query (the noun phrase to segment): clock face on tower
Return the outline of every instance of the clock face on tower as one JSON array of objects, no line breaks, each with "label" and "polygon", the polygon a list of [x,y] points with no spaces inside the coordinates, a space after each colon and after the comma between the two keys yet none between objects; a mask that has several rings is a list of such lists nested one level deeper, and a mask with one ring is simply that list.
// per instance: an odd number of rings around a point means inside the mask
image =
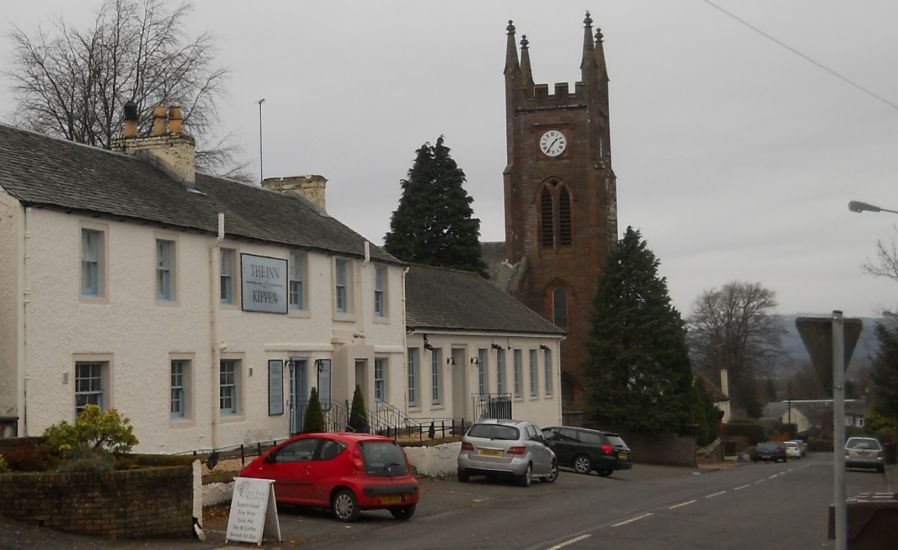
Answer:
[{"label": "clock face on tower", "polygon": [[549,130],[543,133],[539,141],[541,151],[546,155],[550,157],[556,157],[563,153],[566,147],[566,138],[559,130]]}]

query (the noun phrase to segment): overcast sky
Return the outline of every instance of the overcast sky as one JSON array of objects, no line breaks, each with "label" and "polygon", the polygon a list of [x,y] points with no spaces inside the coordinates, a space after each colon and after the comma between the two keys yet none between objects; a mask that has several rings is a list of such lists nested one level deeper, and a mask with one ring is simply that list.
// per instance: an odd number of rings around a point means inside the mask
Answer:
[{"label": "overcast sky", "polygon": [[[582,3],[514,0],[394,1],[248,1],[197,0],[189,25],[194,32],[208,30],[219,38],[218,60],[231,71],[227,94],[220,106],[222,132],[234,132],[253,173],[258,175],[259,99],[263,98],[264,176],[319,174],[328,178],[327,205],[329,213],[380,245],[416,148],[442,134],[465,175],[484,241],[505,240],[501,174],[505,163],[503,64],[508,19],[528,38],[536,83],[575,82],[579,77],[584,12],[588,9],[603,32],[611,84],[612,164],[617,176],[619,232],[631,225],[639,229],[658,258],[676,307],[686,316],[700,292],[736,280],[759,282],[776,292],[780,313],[827,313],[837,308],[854,317],[898,307],[898,282],[863,275],[859,266],[874,256],[877,239],[892,243],[898,215],[848,212],[847,201],[855,199],[898,210],[898,110],[851,85],[846,79],[892,103],[898,103],[898,1],[874,0],[713,0],[718,5],[840,75],[841,79],[731,18],[703,0],[609,0]],[[26,30],[59,15],[74,23],[87,23],[97,2],[58,0],[0,0],[4,36],[13,23]],[[0,110],[5,121],[14,106],[12,91],[0,85]],[[4,40],[0,67],[9,68],[11,44]]]}]

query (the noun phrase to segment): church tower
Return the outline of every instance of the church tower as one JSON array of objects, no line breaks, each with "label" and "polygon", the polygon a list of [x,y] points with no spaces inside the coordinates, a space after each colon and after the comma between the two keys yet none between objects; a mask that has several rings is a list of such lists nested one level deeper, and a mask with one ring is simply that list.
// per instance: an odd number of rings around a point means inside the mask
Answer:
[{"label": "church tower", "polygon": [[601,31],[592,32],[592,18],[586,12],[580,81],[570,90],[567,83],[556,83],[552,94],[547,84],[534,84],[526,34],[520,40],[520,61],[517,52],[514,24],[509,20],[505,69],[507,164],[504,171],[506,259],[517,266],[508,291],[568,333],[561,346],[562,392],[565,410],[584,410],[587,381],[580,368],[585,358],[597,278],[617,237],[616,192],[615,176],[611,167],[608,82]]}]

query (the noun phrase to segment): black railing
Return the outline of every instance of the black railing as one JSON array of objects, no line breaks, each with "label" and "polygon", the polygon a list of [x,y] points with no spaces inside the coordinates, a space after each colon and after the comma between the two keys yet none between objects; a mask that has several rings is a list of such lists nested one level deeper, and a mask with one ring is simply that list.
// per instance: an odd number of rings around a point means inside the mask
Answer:
[{"label": "black railing", "polygon": [[476,394],[472,397],[474,406],[474,410],[477,414],[478,419],[513,419],[511,394],[505,393],[499,394]]}]

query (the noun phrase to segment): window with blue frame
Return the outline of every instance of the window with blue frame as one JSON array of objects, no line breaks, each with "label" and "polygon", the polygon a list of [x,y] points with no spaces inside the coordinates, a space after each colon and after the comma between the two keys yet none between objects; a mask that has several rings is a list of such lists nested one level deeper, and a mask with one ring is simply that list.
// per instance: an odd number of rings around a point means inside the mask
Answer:
[{"label": "window with blue frame", "polygon": [[174,260],[175,242],[170,240],[156,239],[156,295],[158,300],[174,300]]},{"label": "window with blue frame", "polygon": [[75,368],[75,383],[76,417],[89,405],[96,405],[102,410],[106,410],[105,380],[107,375],[108,363],[104,362],[77,362]]},{"label": "window with blue frame", "polygon": [[220,275],[220,297],[221,303],[228,304],[233,304],[235,295],[235,277],[234,279],[236,254],[235,249],[225,248],[221,248]]},{"label": "window with blue frame", "polygon": [[103,244],[104,235],[102,231],[81,228],[81,295],[88,296],[102,296],[105,290],[102,283],[103,265]]},{"label": "window with blue frame", "polygon": [[240,361],[235,359],[222,359],[220,362],[220,378],[219,382],[220,394],[220,414],[224,416],[236,415],[238,412],[238,399],[240,368]]},{"label": "window with blue frame", "polygon": [[432,405],[438,405],[442,404],[442,350],[439,348],[435,348],[431,351],[432,399]]},{"label": "window with blue frame", "polygon": [[306,291],[307,253],[300,251],[291,251],[289,259],[289,272],[290,276],[289,285],[289,309],[299,311],[306,309]]},{"label": "window with blue frame", "polygon": [[375,402],[382,403],[386,402],[387,382],[387,358],[375,358],[374,365],[374,384]]},{"label": "window with blue frame", "polygon": [[537,351],[532,349],[533,350],[529,350],[529,360],[530,382],[530,397],[537,397],[539,384],[538,373],[538,356]]},{"label": "window with blue frame", "polygon": [[522,398],[522,389],[523,385],[522,380],[523,375],[522,366],[522,351],[516,348],[513,352],[513,390],[515,398]]},{"label": "window with blue frame", "polygon": [[187,360],[172,360],[170,365],[171,391],[170,418],[175,419],[182,419],[186,418],[188,413],[187,386],[189,379],[189,368],[190,362]]},{"label": "window with blue frame", "polygon": [[387,315],[386,301],[387,279],[387,268],[384,266],[376,266],[375,271],[374,305],[375,315],[378,317],[386,317]]},{"label": "window with blue frame", "polygon": [[409,406],[414,407],[419,407],[419,391],[418,387],[419,373],[419,348],[408,348],[408,398]]}]

